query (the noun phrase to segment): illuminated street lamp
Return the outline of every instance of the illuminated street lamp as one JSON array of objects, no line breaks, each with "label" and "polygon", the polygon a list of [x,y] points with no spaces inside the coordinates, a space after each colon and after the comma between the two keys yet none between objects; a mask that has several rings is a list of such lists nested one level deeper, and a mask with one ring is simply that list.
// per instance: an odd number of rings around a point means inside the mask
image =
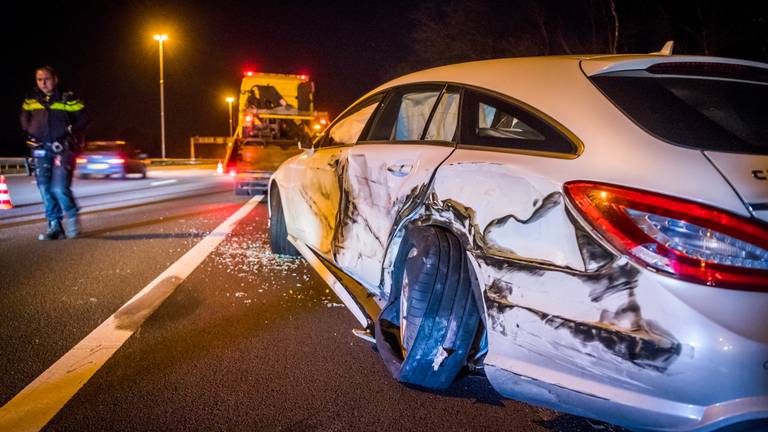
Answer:
[{"label": "illuminated street lamp", "polygon": [[160,78],[159,82],[160,86],[160,102],[161,134],[161,156],[164,160],[166,156],[165,147],[165,127],[164,104],[164,90],[163,67],[163,42],[167,40],[168,36],[165,34],[154,34],[154,39],[159,42],[159,58]]},{"label": "illuminated street lamp", "polygon": [[226,97],[226,102],[228,103],[229,117],[229,136],[232,137],[233,135],[233,126],[232,107],[232,103],[235,101],[234,97]]}]

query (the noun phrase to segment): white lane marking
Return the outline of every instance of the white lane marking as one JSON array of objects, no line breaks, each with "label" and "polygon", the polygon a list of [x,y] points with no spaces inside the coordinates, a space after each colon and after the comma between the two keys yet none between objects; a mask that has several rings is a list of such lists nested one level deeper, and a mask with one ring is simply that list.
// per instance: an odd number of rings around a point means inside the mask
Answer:
[{"label": "white lane marking", "polygon": [[40,431],[50,420],[77,392],[162,303],[219,244],[234,228],[264,197],[258,195],[253,197],[225,221],[137,294],[20,392],[0,409],[0,431]]},{"label": "white lane marking", "polygon": [[169,180],[166,180],[154,182],[150,183],[151,186],[156,186],[160,185],[173,183],[177,182],[177,179],[173,179]]}]

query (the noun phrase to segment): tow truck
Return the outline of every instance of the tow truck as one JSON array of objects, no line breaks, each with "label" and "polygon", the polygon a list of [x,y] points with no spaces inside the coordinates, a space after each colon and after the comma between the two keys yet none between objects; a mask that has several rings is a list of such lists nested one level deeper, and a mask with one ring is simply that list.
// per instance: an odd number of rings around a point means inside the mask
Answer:
[{"label": "tow truck", "polygon": [[236,195],[249,195],[266,194],[270,175],[283,161],[301,151],[300,144],[311,140],[328,125],[328,113],[314,111],[314,84],[307,75],[297,74],[260,73],[247,71],[242,79],[238,107],[238,122],[225,158],[226,169],[235,179],[234,191]]}]

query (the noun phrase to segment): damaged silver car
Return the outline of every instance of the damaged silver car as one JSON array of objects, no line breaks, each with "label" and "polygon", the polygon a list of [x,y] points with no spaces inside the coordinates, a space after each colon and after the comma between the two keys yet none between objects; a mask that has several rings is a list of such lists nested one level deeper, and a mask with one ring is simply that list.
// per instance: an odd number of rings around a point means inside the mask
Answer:
[{"label": "damaged silver car", "polygon": [[400,77],[368,93],[343,112],[303,153],[284,162],[271,178],[269,193],[271,246],[276,253],[304,256],[345,303],[363,328],[354,333],[375,343],[388,370],[401,382],[434,389],[445,388],[467,371],[483,370],[495,389],[508,397],[641,430],[675,431],[712,430],[728,427],[768,431],[768,108],[768,64],[722,58],[657,55],[543,57],[481,61],[435,68]]}]

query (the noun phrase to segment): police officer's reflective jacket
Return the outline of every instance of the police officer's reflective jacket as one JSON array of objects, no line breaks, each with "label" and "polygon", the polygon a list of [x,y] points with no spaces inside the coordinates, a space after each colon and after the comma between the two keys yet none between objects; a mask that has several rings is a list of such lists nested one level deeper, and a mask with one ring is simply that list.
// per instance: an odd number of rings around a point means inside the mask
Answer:
[{"label": "police officer's reflective jacket", "polygon": [[76,136],[82,132],[88,124],[89,120],[84,103],[71,92],[62,92],[55,88],[50,96],[43,93],[39,88],[34,88],[25,99],[22,105],[21,116],[21,126],[24,131],[41,143],[48,143],[64,139],[71,135]]}]

